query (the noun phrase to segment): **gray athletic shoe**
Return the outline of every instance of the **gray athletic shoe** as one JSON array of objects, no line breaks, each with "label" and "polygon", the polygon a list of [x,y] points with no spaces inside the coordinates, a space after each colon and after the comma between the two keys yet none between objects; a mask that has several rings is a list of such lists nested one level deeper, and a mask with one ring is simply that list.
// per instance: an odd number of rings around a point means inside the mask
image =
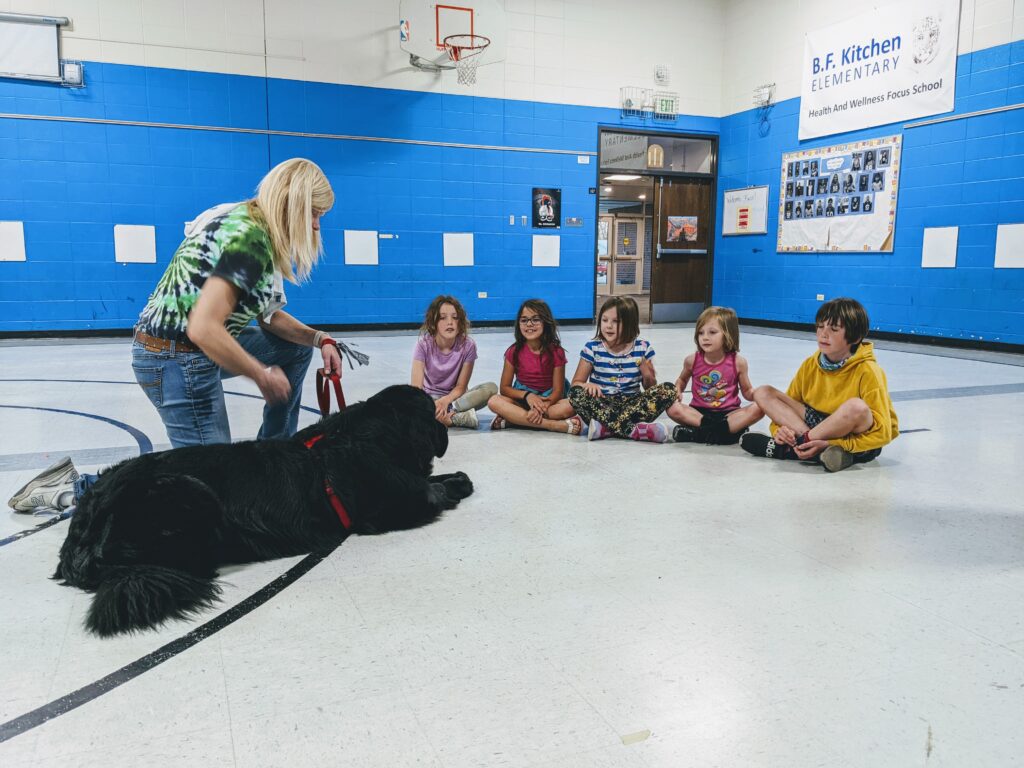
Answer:
[{"label": "gray athletic shoe", "polygon": [[822,463],[828,472],[839,472],[851,466],[854,462],[854,455],[837,445],[831,445],[823,451],[820,457]]},{"label": "gray athletic shoe", "polygon": [[[68,499],[73,499],[73,484],[80,476],[69,457],[65,457],[28,482],[9,499],[8,504],[14,511],[21,513],[30,513],[39,508],[61,509],[62,494],[68,494]],[[64,507],[71,505],[65,503]]]},{"label": "gray athletic shoe", "polygon": [[452,414],[451,420],[453,426],[469,429],[477,429],[479,425],[479,420],[475,410],[469,410]]}]

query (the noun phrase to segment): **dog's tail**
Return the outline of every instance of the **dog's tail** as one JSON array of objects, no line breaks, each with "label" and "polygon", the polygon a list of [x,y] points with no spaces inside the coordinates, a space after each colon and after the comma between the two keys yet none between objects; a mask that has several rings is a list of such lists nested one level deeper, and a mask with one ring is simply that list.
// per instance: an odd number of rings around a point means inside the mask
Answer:
[{"label": "dog's tail", "polygon": [[103,637],[132,632],[160,625],[170,619],[188,618],[216,602],[220,594],[220,586],[211,578],[200,577],[180,570],[150,565],[137,565],[130,567],[114,567],[104,578],[96,592],[86,619],[86,626],[89,631]]}]

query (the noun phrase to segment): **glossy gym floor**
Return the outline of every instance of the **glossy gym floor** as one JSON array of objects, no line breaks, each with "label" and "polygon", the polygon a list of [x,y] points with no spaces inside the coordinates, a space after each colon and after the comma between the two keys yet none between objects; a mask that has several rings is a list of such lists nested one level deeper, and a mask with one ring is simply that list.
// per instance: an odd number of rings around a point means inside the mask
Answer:
[{"label": "glossy gym floor", "polygon": [[[431,527],[373,538],[353,537],[303,575],[290,571],[303,557],[240,567],[223,572],[224,601],[196,620],[121,639],[98,641],[81,629],[88,596],[50,581],[67,521],[34,530],[47,519],[0,512],[0,655],[0,766],[239,766],[324,765],[403,767],[529,766],[539,768],[957,766],[1005,768],[1024,761],[1024,479],[1024,357],[877,342],[903,433],[876,461],[830,476],[819,467],[753,458],[738,448],[604,441],[512,430],[489,432],[485,410],[479,431],[455,430],[439,471],[466,470],[477,492]],[[86,472],[167,444],[162,425],[132,377],[127,339],[0,343],[0,497],[66,454]],[[350,403],[407,378],[415,335],[341,334],[371,356],[370,366],[344,374]],[[754,383],[783,387],[815,345],[810,334],[746,328],[741,343]],[[692,344],[692,325],[646,327],[660,379],[672,381]],[[262,410],[251,383],[235,379],[225,385],[235,439],[254,436]],[[475,382],[496,380],[511,330],[479,330]],[[572,361],[591,328],[563,328],[563,342]],[[254,594],[258,607],[233,621],[228,611]],[[316,406],[310,374],[303,402]]]}]

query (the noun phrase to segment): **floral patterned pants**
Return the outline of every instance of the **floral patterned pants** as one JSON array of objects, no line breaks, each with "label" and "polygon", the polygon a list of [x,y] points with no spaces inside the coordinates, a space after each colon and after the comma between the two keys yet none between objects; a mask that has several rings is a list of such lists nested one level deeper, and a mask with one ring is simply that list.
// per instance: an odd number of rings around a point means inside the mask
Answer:
[{"label": "floral patterned pants", "polygon": [[598,397],[588,394],[582,386],[577,385],[570,388],[568,398],[575,411],[586,423],[595,419],[613,432],[616,436],[628,439],[636,423],[641,422],[654,422],[678,397],[673,383],[663,383],[637,394],[607,395]]}]

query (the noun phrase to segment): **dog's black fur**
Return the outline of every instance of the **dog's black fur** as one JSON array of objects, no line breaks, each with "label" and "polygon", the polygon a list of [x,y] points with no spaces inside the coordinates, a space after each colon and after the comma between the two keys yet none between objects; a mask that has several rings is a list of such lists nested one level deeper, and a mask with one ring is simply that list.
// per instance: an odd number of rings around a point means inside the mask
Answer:
[{"label": "dog's black fur", "polygon": [[[95,593],[86,621],[87,628],[102,637],[154,627],[171,618],[186,617],[217,601],[220,589],[215,579],[220,566],[330,550],[352,533],[374,534],[426,525],[474,491],[464,472],[431,476],[433,458],[444,456],[448,445],[447,428],[436,420],[434,402],[424,391],[408,386],[393,386],[303,430],[290,439],[181,448],[133,458],[108,469],[82,497],[70,525],[54,578]],[[342,501],[353,523],[346,532],[324,491],[326,478]],[[304,442],[318,434],[324,436],[308,449]]]}]

